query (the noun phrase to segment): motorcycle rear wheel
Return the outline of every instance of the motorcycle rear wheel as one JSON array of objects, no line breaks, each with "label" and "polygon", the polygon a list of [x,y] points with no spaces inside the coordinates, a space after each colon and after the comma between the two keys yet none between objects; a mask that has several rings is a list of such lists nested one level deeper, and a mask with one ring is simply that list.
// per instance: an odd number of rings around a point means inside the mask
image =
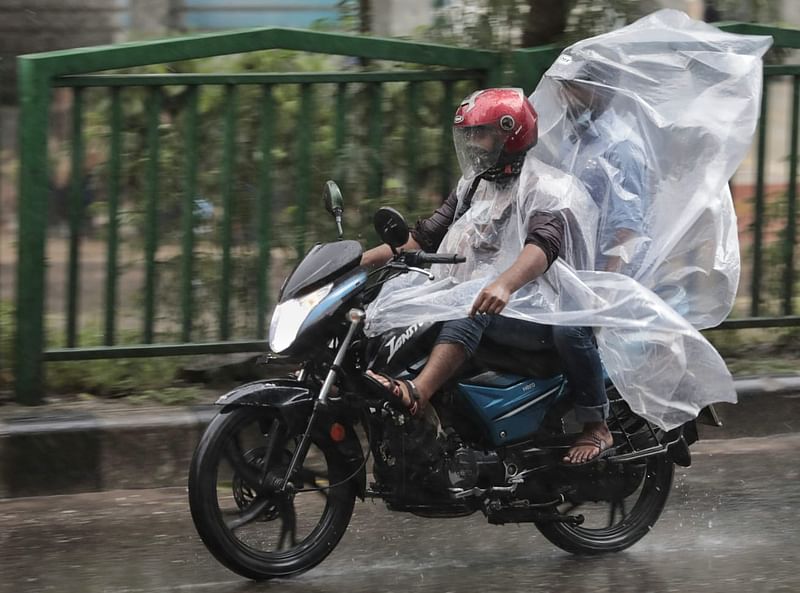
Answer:
[{"label": "motorcycle rear wheel", "polygon": [[[674,472],[674,464],[663,455],[646,459],[643,479],[631,496],[595,504],[567,503],[554,512],[564,515],[578,511],[585,515],[586,521],[581,525],[573,525],[568,523],[544,521],[536,523],[536,527],[549,541],[567,552],[578,555],[595,555],[622,551],[632,546],[650,531],[658,519],[665,505],[671,488]],[[602,518],[603,508],[608,508],[608,525],[597,525]],[[627,514],[626,507],[629,503],[634,505]]]},{"label": "motorcycle rear wheel", "polygon": [[[283,476],[300,435],[289,434],[270,410],[247,407],[220,414],[213,419],[200,441],[192,459],[188,485],[191,514],[198,533],[209,551],[225,566],[244,577],[257,580],[294,576],[319,564],[336,546],[348,526],[354,507],[357,486],[351,480],[327,490],[299,492],[293,497],[273,491],[260,493],[251,485],[269,473]],[[347,478],[347,469],[336,463],[335,454],[314,444],[294,481],[298,488],[311,490],[338,483]]]}]

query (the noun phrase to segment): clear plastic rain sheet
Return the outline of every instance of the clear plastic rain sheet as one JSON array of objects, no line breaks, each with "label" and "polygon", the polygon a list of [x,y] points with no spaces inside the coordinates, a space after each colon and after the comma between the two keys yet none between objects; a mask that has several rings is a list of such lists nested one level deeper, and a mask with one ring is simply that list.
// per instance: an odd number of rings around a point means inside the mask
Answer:
[{"label": "clear plastic rain sheet", "polygon": [[[539,116],[540,143],[528,154],[519,178],[506,186],[481,180],[465,214],[452,224],[438,251],[466,255],[465,265],[433,267],[434,281],[412,273],[391,281],[368,310],[368,335],[423,321],[441,321],[465,317],[479,290],[511,265],[524,245],[528,220],[535,211],[558,212],[568,228],[560,257],[544,275],[515,293],[502,315],[546,324],[594,326],[602,360],[613,382],[634,411],[668,430],[690,419],[709,403],[735,400],[734,384],[722,358],[697,330],[718,325],[732,309],[740,268],[735,214],[727,184],[751,143],[758,116],[762,76],[762,58],[772,38],[727,34],[676,11],[662,10],[619,30],[582,41],[566,49],[547,72],[531,98]],[[457,188],[460,204],[465,198],[471,180],[461,179]]]}]

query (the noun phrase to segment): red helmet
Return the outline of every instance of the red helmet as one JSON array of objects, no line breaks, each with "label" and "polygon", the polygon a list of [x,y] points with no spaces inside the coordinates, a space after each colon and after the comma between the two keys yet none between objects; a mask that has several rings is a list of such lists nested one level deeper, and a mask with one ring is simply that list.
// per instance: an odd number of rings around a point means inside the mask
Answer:
[{"label": "red helmet", "polygon": [[453,125],[454,143],[463,174],[467,178],[472,178],[482,174],[494,167],[517,159],[536,144],[538,138],[537,113],[520,88],[494,88],[475,92],[463,100],[456,112]]}]

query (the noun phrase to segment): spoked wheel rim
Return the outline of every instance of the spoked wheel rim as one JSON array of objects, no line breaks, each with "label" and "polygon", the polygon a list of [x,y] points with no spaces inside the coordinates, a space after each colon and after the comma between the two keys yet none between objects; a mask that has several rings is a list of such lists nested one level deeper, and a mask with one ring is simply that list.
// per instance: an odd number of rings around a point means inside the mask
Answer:
[{"label": "spoked wheel rim", "polygon": [[349,478],[353,469],[335,444],[320,434],[319,441],[314,438],[308,454],[292,480],[296,494],[281,493],[279,489],[301,435],[286,431],[278,414],[267,408],[242,407],[218,414],[206,430],[193,456],[189,477],[189,501],[195,527],[209,551],[228,568],[246,577],[260,580],[299,574],[317,565],[334,549],[346,530],[352,514],[357,490],[356,482]]},{"label": "spoked wheel rim", "polygon": [[[612,486],[607,488],[602,500],[593,501],[587,496],[568,495],[566,501],[554,510],[561,517],[582,515],[584,521],[578,525],[565,522],[546,522],[538,525],[541,532],[556,545],[572,553],[589,554],[618,551],[629,547],[644,536],[656,522],[666,502],[672,482],[673,464],[663,456],[654,456],[644,460],[609,466],[608,479],[614,481]],[[624,472],[615,478],[615,472]]]},{"label": "spoked wheel rim", "polygon": [[263,484],[270,481],[280,483],[300,439],[299,435],[288,435],[277,420],[264,416],[247,416],[232,429],[217,458],[214,470],[215,492],[214,500],[221,526],[236,545],[254,556],[279,560],[292,558],[314,543],[325,528],[335,510],[326,490],[318,490],[330,485],[330,470],[326,456],[316,445],[312,445],[303,465],[291,482],[298,493],[282,493],[274,488],[264,488]]},{"label": "spoked wheel rim", "polygon": [[585,521],[580,525],[565,525],[566,529],[584,537],[603,540],[616,538],[625,533],[638,518],[646,514],[655,499],[654,494],[658,494],[661,487],[658,483],[655,464],[651,462],[640,462],[637,467],[624,468],[630,476],[629,482],[633,482],[636,474],[641,474],[635,484],[631,483],[620,489],[619,495],[607,500],[598,501],[580,500],[569,500],[556,508],[561,515],[572,515],[581,514]]}]

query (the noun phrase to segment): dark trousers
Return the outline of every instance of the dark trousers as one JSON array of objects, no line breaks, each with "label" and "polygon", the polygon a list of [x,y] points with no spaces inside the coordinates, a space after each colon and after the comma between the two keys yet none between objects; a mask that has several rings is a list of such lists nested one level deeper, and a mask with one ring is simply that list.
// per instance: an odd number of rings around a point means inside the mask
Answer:
[{"label": "dark trousers", "polygon": [[499,344],[530,351],[556,349],[564,367],[565,374],[575,399],[576,420],[581,423],[602,421],[608,417],[609,406],[605,391],[602,365],[591,327],[551,326],[495,315],[477,315],[473,318],[467,318],[444,322],[435,343],[461,344],[470,358],[474,355],[484,335]]}]

